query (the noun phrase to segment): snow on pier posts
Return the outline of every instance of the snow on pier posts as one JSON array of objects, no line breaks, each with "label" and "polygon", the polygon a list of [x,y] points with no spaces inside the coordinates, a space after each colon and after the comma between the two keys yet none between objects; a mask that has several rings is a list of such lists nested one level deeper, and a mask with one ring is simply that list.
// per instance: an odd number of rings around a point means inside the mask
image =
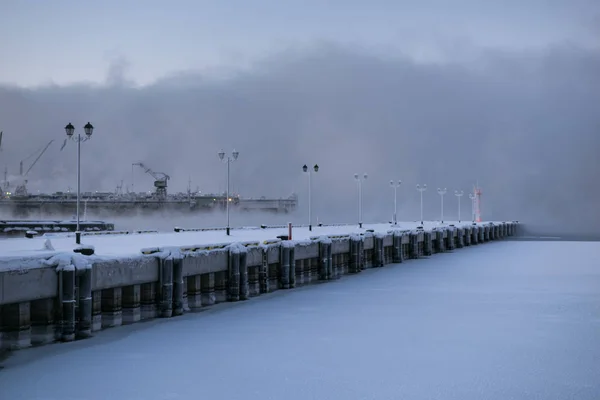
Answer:
[{"label": "snow on pier posts", "polygon": [[[295,250],[295,246],[289,246],[289,261],[290,265],[289,274],[289,282],[290,288],[295,288],[297,284],[296,283],[296,267]],[[286,245],[282,245],[282,247],[286,247]]]},{"label": "snow on pier posts", "polygon": [[384,242],[384,235],[373,235],[373,267],[383,267],[385,263]]},{"label": "snow on pier posts", "polygon": [[174,257],[173,260],[173,316],[182,315],[184,311],[184,294],[185,290],[183,272],[183,263],[181,257]]},{"label": "snow on pier posts", "polygon": [[240,274],[239,271],[239,252],[235,251],[236,249],[230,248],[228,255],[228,274],[229,272],[228,281],[229,286],[228,293],[228,301],[239,301]]},{"label": "snow on pier posts", "polygon": [[262,248],[262,260],[259,272],[259,286],[260,294],[268,293],[270,290],[269,272],[268,255],[268,247],[264,247],[266,248]]},{"label": "snow on pier posts", "polygon": [[159,316],[163,318],[167,318],[172,317],[173,313],[173,258],[169,257],[168,258],[160,260],[159,265],[160,272],[159,291],[159,304],[158,308]]},{"label": "snow on pier posts", "polygon": [[123,287],[122,292],[122,324],[129,324],[137,322],[142,319],[141,292],[141,285],[135,284],[137,285],[130,285]]},{"label": "snow on pier posts", "polygon": [[419,247],[419,243],[418,238],[419,234],[415,232],[413,232],[409,234],[409,244],[410,258],[413,259],[418,259],[420,256]]},{"label": "snow on pier posts", "polygon": [[239,268],[240,272],[240,289],[239,293],[240,297],[240,300],[246,300],[250,298],[249,277],[249,269],[247,264],[248,262],[248,250],[244,247],[243,251],[240,252]]},{"label": "snow on pier posts", "polygon": [[59,295],[59,300],[61,305],[60,318],[61,340],[66,342],[75,340],[75,330],[76,326],[75,322],[76,292],[75,284],[76,280],[76,270],[74,265],[67,265],[58,267],[59,273],[59,286],[60,290]]},{"label": "snow on pier posts", "polygon": [[80,269],[78,275],[78,291],[79,321],[76,336],[79,338],[86,338],[91,337],[92,333],[93,311],[92,286],[92,270],[90,265],[90,268]]},{"label": "snow on pier posts", "polygon": [[296,277],[295,264],[296,266],[294,246],[287,246],[288,241],[280,245],[280,272],[279,287],[282,289],[287,289],[292,288],[296,286]]},{"label": "snow on pier posts", "polygon": [[169,317],[186,312],[186,291],[189,304],[195,309],[216,303],[215,276],[225,281],[226,294],[240,300],[248,298],[253,289],[255,294],[271,292],[279,287],[293,288],[295,284],[310,283],[311,279],[327,281],[343,273],[345,262],[349,260],[349,272],[359,272],[366,267],[367,256],[371,258],[373,266],[401,262],[410,257],[419,258],[423,253],[430,254],[432,244],[450,249],[455,242],[457,247],[502,238],[516,232],[516,222],[499,224],[473,225],[466,227],[439,227],[431,233],[418,230],[408,233],[393,231],[386,235],[376,234],[324,237],[301,243],[288,241],[259,245],[230,245],[199,252],[195,249],[176,254],[161,252],[161,256],[146,252],[139,258],[96,260],[92,269],[84,255],[60,254],[50,260],[43,259],[39,268],[29,270],[24,274],[17,270],[0,271],[0,281],[4,290],[0,299],[0,347],[16,349],[58,340],[70,341],[77,338],[90,336],[93,331],[158,316]]},{"label": "snow on pier posts", "polygon": [[362,237],[358,236],[351,236],[350,241],[350,252],[349,273],[358,273],[364,269],[364,241]]},{"label": "snow on pier posts", "polygon": [[433,251],[439,252],[439,241],[436,232],[423,232],[423,256],[430,256],[435,252]]},{"label": "snow on pier posts", "polygon": [[253,250],[252,254],[253,258],[253,265],[249,265],[250,254],[248,252],[246,255],[246,260],[248,279],[248,297],[254,297],[260,295],[260,282],[259,275],[261,267],[262,255],[262,250],[258,248]]},{"label": "snow on pier posts", "polygon": [[433,234],[437,235],[436,236],[437,248],[437,252],[442,253],[446,251],[446,248],[444,238],[444,230],[439,229],[441,230],[436,230]]},{"label": "snow on pier posts", "polygon": [[319,241],[319,258],[320,262],[319,269],[319,280],[327,280],[331,279],[332,273],[332,240],[326,237],[322,237]]},{"label": "snow on pier posts", "polygon": [[402,263],[404,260],[402,248],[402,243],[403,235],[399,232],[393,232],[392,240],[393,242],[392,263]]},{"label": "snow on pier posts", "polygon": [[456,246],[456,241],[455,237],[456,231],[454,227],[450,227],[450,228],[446,230],[447,249],[450,251],[454,250]]},{"label": "snow on pier posts", "polygon": [[477,226],[473,226],[473,227],[471,230],[471,244],[476,245],[478,244],[479,234],[479,229]]}]

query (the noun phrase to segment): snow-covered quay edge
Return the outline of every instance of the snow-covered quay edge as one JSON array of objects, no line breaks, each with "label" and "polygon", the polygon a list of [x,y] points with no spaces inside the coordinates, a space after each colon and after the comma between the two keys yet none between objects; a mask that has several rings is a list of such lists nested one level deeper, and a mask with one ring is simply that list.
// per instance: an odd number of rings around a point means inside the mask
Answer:
[{"label": "snow-covered quay edge", "polygon": [[180,247],[174,246],[145,248],[135,257],[101,257],[71,252],[62,252],[22,260],[8,269],[0,270],[0,350],[16,350],[32,346],[91,337],[95,331],[158,317],[168,318],[200,310],[220,302],[236,302],[281,289],[289,289],[313,283],[337,279],[346,274],[357,274],[365,269],[400,263],[438,253],[496,240],[515,235],[518,223],[514,222],[491,222],[425,229],[403,230],[392,227],[386,232],[370,232],[346,234],[320,235],[304,240],[284,240],[278,239]]}]

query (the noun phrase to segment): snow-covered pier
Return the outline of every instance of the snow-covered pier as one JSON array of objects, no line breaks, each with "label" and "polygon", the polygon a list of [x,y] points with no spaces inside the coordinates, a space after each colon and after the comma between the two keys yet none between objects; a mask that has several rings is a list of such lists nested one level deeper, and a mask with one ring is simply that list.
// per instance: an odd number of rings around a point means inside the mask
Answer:
[{"label": "snow-covered pier", "polygon": [[[184,231],[173,233],[126,234],[122,232],[84,236],[84,246],[78,248],[70,234],[51,234],[29,239],[11,239],[0,242],[0,349],[17,349],[59,341],[70,341],[91,336],[95,331],[158,317],[168,318],[203,309],[220,302],[245,300],[280,289],[288,289],[313,283],[337,279],[346,274],[357,274],[368,268],[381,267],[515,235],[517,226],[516,222],[489,222],[485,223],[426,223],[423,228],[411,223],[366,225],[362,229],[352,226],[316,227],[311,233],[305,228],[294,228],[291,240],[286,240],[287,228],[250,228],[233,230],[231,237],[218,230]],[[94,250],[92,255],[85,255],[90,248]]]}]

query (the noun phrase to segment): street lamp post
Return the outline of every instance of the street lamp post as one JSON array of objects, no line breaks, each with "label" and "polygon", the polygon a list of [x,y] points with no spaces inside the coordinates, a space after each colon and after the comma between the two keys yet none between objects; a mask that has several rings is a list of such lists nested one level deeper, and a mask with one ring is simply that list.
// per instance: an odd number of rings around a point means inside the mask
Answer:
[{"label": "street lamp post", "polygon": [[461,220],[461,198],[464,194],[464,193],[461,189],[460,191],[456,190],[454,194],[458,199],[458,221],[460,224]]},{"label": "street lamp post", "polygon": [[437,191],[441,198],[441,222],[443,225],[444,219],[444,196],[447,192],[447,190],[446,188],[440,189],[442,188],[438,188]]},{"label": "street lamp post", "polygon": [[[309,227],[309,231],[312,231],[312,220],[311,213],[312,193],[311,172],[308,168],[306,164],[302,166],[303,172],[304,172],[308,174],[308,211]],[[314,172],[317,173],[319,169],[319,167],[316,163],[313,168]]]},{"label": "street lamp post", "polygon": [[226,156],[225,152],[222,149],[218,154],[218,156],[221,161],[227,164],[227,185],[226,195],[227,197],[226,202],[227,224],[226,229],[226,233],[229,237],[230,233],[230,205],[229,207],[230,199],[230,166],[231,162],[238,160],[239,153],[234,149],[231,154]]},{"label": "street lamp post", "polygon": [[365,172],[362,177],[357,174],[357,172],[354,176],[354,177],[357,183],[358,191],[358,216],[359,228],[362,228],[362,182],[368,178],[368,176]]},{"label": "street lamp post", "polygon": [[394,205],[393,224],[397,226],[397,189],[400,187],[401,183],[401,179],[396,182],[392,180],[390,180],[390,185],[394,190]]},{"label": "street lamp post", "polygon": [[417,184],[416,187],[417,189],[420,193],[420,211],[421,223],[422,227],[424,225],[423,218],[423,192],[427,190],[427,185],[425,184],[421,185]]},{"label": "street lamp post", "polygon": [[77,223],[76,226],[76,244],[81,244],[80,217],[80,195],[81,173],[81,143],[91,139],[94,128],[89,122],[83,127],[85,135],[83,137],[80,133],[74,134],[75,128],[70,122],[65,127],[65,131],[68,139],[75,141],[77,144],[77,191],[76,214]]},{"label": "street lamp post", "polygon": [[474,211],[476,195],[473,193],[469,193],[469,197],[471,200],[471,207],[472,221],[474,225],[475,223],[475,211]]}]

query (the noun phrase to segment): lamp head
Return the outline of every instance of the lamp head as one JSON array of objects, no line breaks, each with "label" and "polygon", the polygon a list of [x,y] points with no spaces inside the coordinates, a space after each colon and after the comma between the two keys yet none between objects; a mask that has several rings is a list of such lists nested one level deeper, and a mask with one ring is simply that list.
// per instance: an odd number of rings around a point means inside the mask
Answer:
[{"label": "lamp head", "polygon": [[85,133],[88,138],[91,137],[92,134],[94,129],[93,125],[89,122],[84,126],[84,131]]},{"label": "lamp head", "polygon": [[224,159],[225,153],[222,149],[218,154],[219,159],[222,160]]},{"label": "lamp head", "polygon": [[75,128],[71,123],[67,123],[69,124],[65,126],[65,131],[67,135],[69,138],[73,136]]}]

